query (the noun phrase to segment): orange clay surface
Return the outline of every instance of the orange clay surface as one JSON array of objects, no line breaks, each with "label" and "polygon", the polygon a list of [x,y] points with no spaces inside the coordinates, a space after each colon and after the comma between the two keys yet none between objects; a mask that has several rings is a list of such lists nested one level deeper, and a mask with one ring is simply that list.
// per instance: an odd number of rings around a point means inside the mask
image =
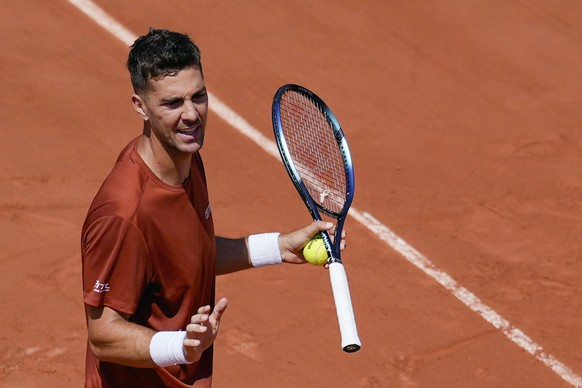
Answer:
[{"label": "orange clay surface", "polygon": [[[405,1],[359,0],[283,1],[97,0],[97,4],[137,36],[152,26],[187,32],[201,45],[208,89],[271,140],[270,105],[275,90],[284,83],[299,83],[315,91],[332,107],[349,139],[356,168],[355,208],[375,217],[565,365],[576,375],[582,374],[582,80],[582,3],[574,1]],[[89,203],[124,145],[141,131],[141,122],[130,106],[131,88],[124,65],[129,48],[66,1],[4,1],[0,6],[0,167],[0,387],[82,387],[86,333],[81,294],[79,232]],[[571,385],[492,326],[353,218],[347,219],[348,245],[344,257],[363,348],[357,354],[342,353],[327,271],[313,266],[282,266],[252,270],[218,279],[217,296],[231,299],[216,345],[215,387],[567,387]],[[310,219],[281,164],[213,113],[210,117],[204,154],[217,233],[232,237],[272,230],[288,231],[306,224]]]}]

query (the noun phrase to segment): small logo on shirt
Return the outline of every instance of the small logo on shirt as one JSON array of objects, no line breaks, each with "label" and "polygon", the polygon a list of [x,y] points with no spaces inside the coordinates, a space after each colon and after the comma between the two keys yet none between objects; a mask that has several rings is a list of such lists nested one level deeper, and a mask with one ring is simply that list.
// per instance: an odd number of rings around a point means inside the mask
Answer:
[{"label": "small logo on shirt", "polygon": [[108,283],[102,283],[98,280],[97,280],[94,286],[93,291],[99,293],[103,293],[111,291]]},{"label": "small logo on shirt", "polygon": [[210,203],[205,211],[205,219],[208,220],[211,214],[211,208]]}]

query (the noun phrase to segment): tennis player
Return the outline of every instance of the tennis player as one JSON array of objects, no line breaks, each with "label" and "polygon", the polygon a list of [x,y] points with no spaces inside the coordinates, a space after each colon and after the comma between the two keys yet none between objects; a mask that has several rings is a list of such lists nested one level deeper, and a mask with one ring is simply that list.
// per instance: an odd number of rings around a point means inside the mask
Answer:
[{"label": "tennis player", "polygon": [[165,30],[152,29],[135,41],[131,48],[127,64],[135,94],[131,98],[135,110],[143,121],[143,132],[126,146],[91,204],[82,229],[83,290],[88,332],[88,344],[86,360],[86,387],[211,387],[214,343],[228,301],[224,298],[215,303],[215,276],[249,268],[281,263],[305,263],[300,249],[317,231],[333,229],[331,223],[315,222],[299,230],[287,234],[265,233],[238,239],[228,239],[215,236],[203,164],[199,152],[203,144],[207,120],[208,100],[198,48],[187,35]]}]

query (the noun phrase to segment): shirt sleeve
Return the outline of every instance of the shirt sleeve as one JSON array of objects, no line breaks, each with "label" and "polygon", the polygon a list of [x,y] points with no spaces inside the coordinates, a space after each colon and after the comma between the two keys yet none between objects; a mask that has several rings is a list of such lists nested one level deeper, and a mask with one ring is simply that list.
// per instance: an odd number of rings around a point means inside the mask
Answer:
[{"label": "shirt sleeve", "polygon": [[150,260],[146,243],[142,234],[135,224],[116,216],[106,216],[95,220],[87,229],[83,237],[82,245],[83,279],[84,300],[85,304],[97,307],[106,306],[120,312],[132,315],[136,309],[148,283],[150,275]]}]

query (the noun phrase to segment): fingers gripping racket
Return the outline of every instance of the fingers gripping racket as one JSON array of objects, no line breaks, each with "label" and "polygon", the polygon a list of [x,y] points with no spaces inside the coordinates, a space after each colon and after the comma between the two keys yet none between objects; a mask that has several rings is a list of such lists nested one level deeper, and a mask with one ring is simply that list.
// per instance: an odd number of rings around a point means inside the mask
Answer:
[{"label": "fingers gripping racket", "polygon": [[333,244],[327,232],[322,232],[324,244],[328,253],[330,279],[340,328],[342,349],[347,352],[357,352],[361,346],[357,331],[346,274],[340,255],[341,231],[354,195],[354,176],[351,157],[346,139],[337,120],[329,108],[320,98],[310,91],[298,85],[288,84],[281,87],[274,96],[272,108],[272,118],[276,141],[281,156],[288,173],[314,220],[321,220],[320,212],[336,219],[336,237]]}]

